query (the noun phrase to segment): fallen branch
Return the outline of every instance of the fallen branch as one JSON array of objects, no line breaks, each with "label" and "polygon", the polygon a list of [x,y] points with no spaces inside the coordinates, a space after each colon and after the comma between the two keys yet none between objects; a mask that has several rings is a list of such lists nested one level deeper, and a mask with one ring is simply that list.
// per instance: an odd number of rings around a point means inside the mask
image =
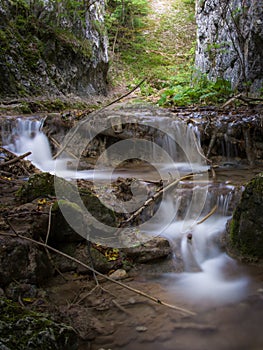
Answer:
[{"label": "fallen branch", "polygon": [[173,187],[174,187],[180,183],[180,181],[182,181],[190,178],[193,177],[193,174],[189,174],[185,176],[175,180],[159,190],[152,196],[146,200],[142,206],[138,209],[126,220],[121,223],[119,228],[115,234],[117,235],[121,229],[125,226],[130,222],[136,218],[144,209],[158,198],[164,193],[166,192]]},{"label": "fallen branch", "polygon": [[86,264],[75,258],[65,253],[64,253],[57,249],[52,247],[45,243],[40,242],[28,237],[18,234],[14,228],[6,218],[6,221],[14,233],[6,233],[0,232],[0,235],[19,238],[25,240],[49,250],[66,258],[78,264],[97,275],[102,277],[113,283],[114,283],[139,295],[144,297],[158,304],[165,306],[183,313],[189,315],[197,315],[191,311],[184,308],[179,307],[175,305],[169,304],[157,298],[146,293],[131,287],[117,280],[115,280],[106,275],[103,274]]},{"label": "fallen branch", "polygon": [[[125,94],[111,102],[95,112],[93,115],[96,115],[108,107],[118,102],[122,99],[126,97],[136,90],[137,88],[141,86],[146,79],[145,77],[144,79],[131,90]],[[67,141],[64,145],[53,157],[53,159],[55,159],[65,150],[69,143],[73,138],[76,134],[80,127],[83,123],[83,121],[80,121],[76,128]],[[80,114],[79,118],[83,117],[87,112],[87,109]],[[84,124],[86,121],[87,120],[84,120]]]},{"label": "fallen branch", "polygon": [[24,158],[30,155],[33,152],[26,152],[25,154],[18,156],[8,161],[1,163],[0,162],[0,167],[4,167],[8,165],[10,165],[22,160]]},{"label": "fallen branch", "polygon": [[231,98],[222,105],[222,108],[224,108],[233,102],[237,100],[240,100],[244,102],[249,105],[252,102],[262,102],[263,100],[263,98],[257,97],[252,97],[244,96],[244,94],[243,93],[239,93]]},{"label": "fallen branch", "polygon": [[197,225],[201,224],[202,223],[208,219],[208,218],[214,214],[218,207],[216,204],[209,213],[203,218],[199,221],[198,220]]},{"label": "fallen branch", "polygon": [[239,98],[242,94],[243,93],[239,93],[239,94],[232,97],[222,105],[222,108],[224,108],[230,104],[238,99],[239,99]]},{"label": "fallen branch", "polygon": [[[55,145],[58,149],[62,147],[61,146],[53,137],[49,136],[50,141]],[[67,150],[66,152],[71,156],[76,159],[78,160],[78,157],[71,152]]]}]

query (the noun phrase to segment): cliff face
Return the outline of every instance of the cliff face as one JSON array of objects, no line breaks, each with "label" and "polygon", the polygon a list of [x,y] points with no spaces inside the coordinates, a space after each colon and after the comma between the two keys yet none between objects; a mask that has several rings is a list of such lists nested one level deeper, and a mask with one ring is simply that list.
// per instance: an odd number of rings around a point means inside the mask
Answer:
[{"label": "cliff face", "polygon": [[232,87],[241,91],[248,91],[256,95],[262,94],[263,72],[263,0],[196,0],[197,37],[196,65],[202,72],[207,73],[210,78],[221,77],[227,80],[231,81]]},{"label": "cliff face", "polygon": [[0,97],[36,95],[66,95],[73,94],[78,96],[87,97],[91,95],[106,93],[106,77],[108,68],[107,37],[104,25],[104,16],[105,4],[104,0],[93,1],[92,5],[81,5],[77,2],[68,2],[36,1],[20,0],[13,2],[2,0],[0,4]]}]

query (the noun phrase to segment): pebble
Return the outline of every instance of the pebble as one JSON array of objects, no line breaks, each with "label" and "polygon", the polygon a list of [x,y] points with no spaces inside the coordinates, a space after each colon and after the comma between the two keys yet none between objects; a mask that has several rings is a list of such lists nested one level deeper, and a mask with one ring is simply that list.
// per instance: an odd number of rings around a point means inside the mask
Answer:
[{"label": "pebble", "polygon": [[136,329],[137,332],[144,332],[148,330],[148,328],[144,326],[137,326]]},{"label": "pebble", "polygon": [[110,274],[109,277],[113,279],[118,280],[123,279],[127,277],[127,272],[123,269],[117,269],[117,270]]}]

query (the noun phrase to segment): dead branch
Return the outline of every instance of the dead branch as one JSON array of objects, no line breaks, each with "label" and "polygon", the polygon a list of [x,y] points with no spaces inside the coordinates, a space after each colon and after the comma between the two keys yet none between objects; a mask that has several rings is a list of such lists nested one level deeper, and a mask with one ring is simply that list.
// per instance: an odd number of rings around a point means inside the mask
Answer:
[{"label": "dead branch", "polygon": [[197,225],[201,224],[202,223],[208,219],[208,218],[214,214],[218,207],[216,204],[209,213],[203,218],[199,221],[198,220]]},{"label": "dead branch", "polygon": [[217,136],[217,135],[216,131],[214,131],[210,140],[209,146],[207,152],[206,157],[209,157],[210,154],[212,149],[213,149]]},{"label": "dead branch", "polygon": [[252,97],[244,96],[243,92],[238,94],[232,97],[222,105],[222,108],[224,108],[230,104],[236,101],[237,100],[241,100],[241,101],[246,103],[247,104],[251,104],[253,102],[262,102],[263,100],[263,98],[256,97]]},{"label": "dead branch", "polygon": [[[114,283],[139,295],[151,300],[156,303],[170,308],[178,311],[184,314],[191,315],[195,315],[195,313],[189,310],[180,307],[175,305],[169,304],[157,298],[146,293],[131,287],[117,280],[115,280],[106,275],[103,274],[89,266],[77,259],[65,253],[64,253],[57,249],[44,243],[40,242],[28,237],[26,237],[16,232],[12,226],[11,229],[16,233],[6,233],[0,232],[0,235],[4,236],[15,237],[22,239],[42,247],[47,249],[68,259],[78,264],[97,275],[102,277],[113,283]],[[8,219],[7,221],[10,225]]]},{"label": "dead branch", "polygon": [[26,152],[25,154],[18,156],[17,156],[14,158],[8,161],[1,163],[0,162],[0,167],[5,167],[5,166],[13,164],[20,161],[24,158],[30,155],[33,152]]},{"label": "dead branch", "polygon": [[[122,99],[126,97],[132,93],[143,84],[146,79],[145,77],[144,79],[131,90],[125,94],[111,102],[95,112],[93,115],[96,115],[108,107],[118,102]],[[64,145],[53,157],[53,159],[55,159],[65,150],[69,143],[73,138],[76,134],[79,129],[86,121],[86,120],[80,122],[79,123],[76,128],[67,141]],[[84,110],[80,115],[79,118],[82,118],[86,113],[87,115],[88,110]]]},{"label": "dead branch", "polygon": [[[50,141],[55,145],[58,149],[62,147],[61,146],[58,142],[59,141],[56,141],[53,137],[49,136]],[[66,152],[71,156],[76,159],[78,160],[78,157],[71,152],[67,150]]]},{"label": "dead branch", "polygon": [[115,234],[118,234],[120,230],[130,222],[135,219],[138,215],[140,215],[143,210],[149,205],[153,202],[157,200],[162,194],[166,192],[173,187],[174,187],[180,183],[180,181],[182,181],[190,178],[193,177],[193,174],[189,174],[185,176],[175,180],[167,185],[168,186],[163,187],[157,191],[154,195],[146,200],[142,206],[138,209],[126,220],[120,224],[120,227]]}]

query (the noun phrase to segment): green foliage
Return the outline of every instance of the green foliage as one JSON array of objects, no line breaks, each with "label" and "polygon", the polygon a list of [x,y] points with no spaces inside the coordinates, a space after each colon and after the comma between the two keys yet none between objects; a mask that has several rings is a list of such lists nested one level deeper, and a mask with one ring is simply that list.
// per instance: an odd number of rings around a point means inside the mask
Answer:
[{"label": "green foliage", "polygon": [[232,91],[230,82],[227,81],[219,77],[216,81],[209,80],[205,74],[199,74],[197,79],[189,79],[186,74],[182,75],[183,74],[176,76],[173,82],[170,87],[164,90],[158,102],[159,105],[167,107],[170,106],[181,106],[197,104],[216,104],[221,103],[231,95]]},{"label": "green foliage", "polygon": [[193,6],[194,8],[195,4],[195,0],[183,0],[183,3],[187,5]]},{"label": "green foliage", "polygon": [[150,7],[148,16],[142,15],[143,27],[139,28],[137,27],[136,31],[129,31],[130,37],[121,36],[117,32],[117,49],[114,44],[114,32],[112,33],[110,43],[114,56],[114,60],[110,71],[114,78],[119,82],[127,81],[126,85],[130,88],[146,77],[147,81],[140,87],[141,96],[152,102],[159,100],[160,91],[171,86],[176,75],[180,72],[187,70],[189,65],[193,58],[195,50],[194,44],[196,27],[195,26],[194,12],[194,2],[186,0],[171,0],[167,5],[170,10],[163,13],[152,12]]},{"label": "green foliage", "polygon": [[[57,323],[52,320],[47,318],[47,315],[42,314],[29,310],[25,307],[21,307],[21,305],[5,298],[1,297],[0,300],[0,348],[12,350],[25,349],[31,350],[35,349],[46,350],[51,349],[64,350],[77,349],[77,336],[72,328],[61,323]],[[25,303],[28,298],[21,298]]]},{"label": "green foliage", "polygon": [[111,44],[119,48],[124,47],[128,45],[130,41],[145,25],[144,18],[148,13],[149,9],[149,5],[147,0],[109,0],[107,3],[106,24],[108,32],[109,40]]},{"label": "green foliage", "polygon": [[[121,22],[121,1],[114,2],[120,4],[114,15],[119,26],[122,24],[128,25],[127,32],[134,34],[129,37],[128,43],[125,41],[127,37],[120,37],[121,41],[118,46],[120,59],[122,64],[122,71],[125,71],[125,75],[122,79],[126,78],[128,80],[127,85],[130,88],[139,82],[143,78],[147,77],[147,82],[143,84],[140,88],[141,95],[148,100],[154,102],[163,107],[192,105],[197,104],[216,104],[222,102],[231,95],[232,91],[229,82],[219,78],[215,81],[210,81],[206,75],[195,72],[192,67],[195,53],[195,21],[194,17],[195,11],[195,1],[189,0],[172,0],[170,4],[170,11],[159,15],[157,24],[155,14],[153,17],[149,16],[146,21],[143,14],[141,15],[145,22],[143,29],[137,28],[136,35],[131,31],[131,27],[125,21]],[[211,45],[209,48],[211,54],[216,50],[226,50],[228,43],[224,43]]]}]

